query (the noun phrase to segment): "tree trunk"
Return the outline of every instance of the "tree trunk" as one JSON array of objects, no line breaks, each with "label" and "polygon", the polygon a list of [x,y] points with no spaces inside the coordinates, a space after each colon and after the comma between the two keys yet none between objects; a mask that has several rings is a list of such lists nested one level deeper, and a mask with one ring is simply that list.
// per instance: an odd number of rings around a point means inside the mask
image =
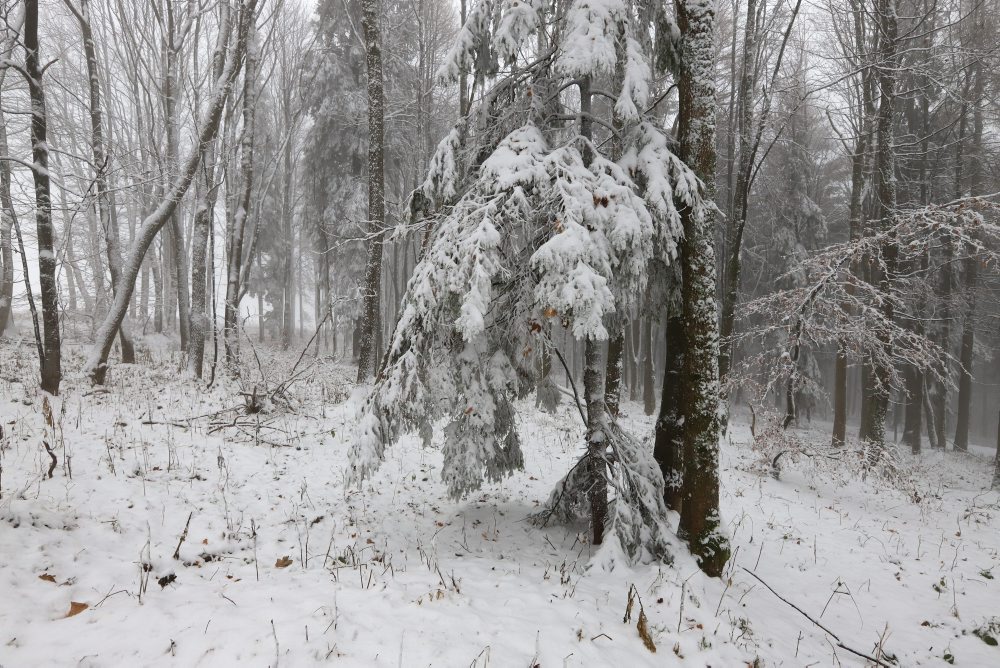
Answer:
[{"label": "tree trunk", "polygon": [[[211,322],[215,312],[215,304],[208,305],[208,284],[211,276],[208,249],[218,191],[215,185],[216,161],[216,140],[214,139],[203,148],[201,168],[198,173],[197,198],[192,235],[190,338],[188,344],[188,373],[197,378],[202,378],[206,340]],[[220,7],[219,37],[213,58],[213,78],[218,80],[225,64],[225,53],[229,31],[230,7],[227,0],[221,0]]]},{"label": "tree trunk", "polygon": [[643,395],[644,411],[646,415],[652,415],[656,409],[654,367],[652,343],[652,331],[653,325],[652,318],[647,316],[643,321],[641,334],[642,338],[640,347],[642,356],[643,386]]},{"label": "tree trunk", "polygon": [[[720,317],[720,334],[722,338],[719,363],[720,377],[724,378],[729,372],[734,352],[734,345],[731,339],[735,324],[735,306],[738,299],[741,268],[741,250],[748,209],[750,181],[753,161],[752,132],[754,109],[753,97],[755,90],[758,50],[757,38],[758,15],[757,0],[747,0],[746,18],[744,25],[743,59],[736,105],[737,111],[736,115],[737,131],[732,135],[738,139],[739,146],[735,187],[730,194],[729,216],[725,232],[724,261],[722,284],[722,301]],[[714,180],[714,174],[707,177]]]},{"label": "tree trunk", "polygon": [[[970,254],[964,261],[965,286],[965,308],[960,351],[959,390],[956,421],[955,450],[968,451],[974,355],[976,300],[979,261],[975,254]],[[972,144],[973,158],[970,171],[970,191],[972,195],[981,195],[984,191],[984,175],[983,126],[984,82],[981,57],[975,64],[975,81],[972,99],[974,105],[973,116],[973,140]],[[974,23],[979,23],[978,16],[974,16]],[[978,14],[982,9],[977,7],[974,14]],[[980,49],[986,45],[979,44]]]},{"label": "tree trunk", "polygon": [[[864,187],[864,170],[868,147],[867,133],[864,128],[857,138],[852,159],[851,197],[849,211],[849,235],[852,242],[861,238],[863,227],[863,212],[862,199]],[[842,341],[839,345],[836,359],[835,374],[834,420],[832,441],[834,446],[845,445],[848,410],[848,346],[846,341]],[[857,273],[858,267],[851,267],[850,271]],[[854,293],[853,288],[849,288],[850,294]],[[863,104],[860,112],[864,115]]]},{"label": "tree trunk", "polygon": [[[721,432],[719,370],[719,323],[717,318],[715,293],[714,218],[708,206],[699,214],[686,207],[680,211],[684,233],[681,245],[683,286],[682,295],[685,346],[681,402],[683,425],[684,459],[683,499],[679,528],[680,536],[685,539],[703,571],[710,576],[719,577],[729,557],[729,541],[723,534],[719,509],[719,441]],[[679,27],[683,41],[679,82],[679,134],[680,156],[706,184],[707,195],[711,196],[715,170],[715,84],[714,80],[715,38],[714,5],[700,0],[676,0]]]},{"label": "tree trunk", "polygon": [[[592,545],[602,544],[608,511],[608,483],[606,454],[609,442],[608,415],[605,400],[606,386],[603,371],[602,344],[589,336],[584,343],[584,360],[583,375],[584,393],[587,412],[587,474],[589,479],[588,496],[591,513]],[[578,82],[581,101],[580,126],[580,135],[589,141],[592,137],[592,122],[591,118],[592,98],[590,76],[584,76]],[[584,149],[582,156],[584,164],[589,165],[594,157],[589,149]]]},{"label": "tree trunk", "polygon": [[684,325],[679,303],[668,309],[665,327],[665,356],[660,409],[655,429],[654,456],[659,465],[664,481],[664,499],[668,508],[679,512],[682,507],[683,458],[684,448],[680,401],[684,354]]},{"label": "tree trunk", "polygon": [[[16,214],[11,197],[11,178],[10,161],[0,159],[0,337],[2,337],[8,326],[12,309],[14,269],[14,262],[12,248],[12,231]],[[3,69],[0,73],[0,155],[10,155],[7,143],[6,121],[3,111],[2,92],[3,80],[7,71]]]},{"label": "tree trunk", "polygon": [[293,176],[290,98],[286,90],[284,105],[287,129],[290,134],[284,146],[283,155],[283,176],[281,194],[281,222],[283,230],[282,247],[285,252],[283,282],[283,302],[281,344],[282,350],[288,350],[291,344],[294,326],[294,242],[292,224],[293,213],[291,205]]},{"label": "tree trunk", "polygon": [[909,364],[905,370],[906,395],[906,404],[903,437],[903,443],[909,446],[913,454],[920,454],[922,439],[922,414],[924,399],[923,391],[924,381],[924,376],[921,370]]},{"label": "tree trunk", "polygon": [[[227,231],[227,281],[225,301],[223,335],[226,364],[230,372],[237,373],[239,368],[239,308],[242,290],[241,279],[243,275],[244,241],[246,226],[250,213],[254,171],[255,101],[256,90],[255,81],[257,74],[256,48],[248,44],[243,85],[243,123],[240,166],[241,179],[235,214]],[[258,335],[263,336],[263,327]],[[247,40],[253,40],[252,34]]]},{"label": "tree trunk", "polygon": [[615,417],[619,416],[619,408],[623,370],[623,356],[625,340],[623,327],[621,327],[621,320],[616,318],[618,325],[614,330],[615,334],[608,344],[608,353],[606,365],[605,396],[605,402],[609,416]]},{"label": "tree trunk", "polygon": [[975,292],[978,278],[978,259],[973,255],[964,260],[966,312],[964,315],[960,351],[959,385],[954,448],[960,451],[968,451],[969,433],[974,354],[976,296]]},{"label": "tree trunk", "polygon": [[380,305],[382,256],[385,218],[384,201],[384,99],[380,20],[381,4],[379,0],[363,0],[363,28],[366,52],[369,136],[368,157],[368,254],[363,289],[358,376],[358,382],[365,382],[374,375],[378,356],[377,342],[381,332]]},{"label": "tree trunk", "polygon": [[192,149],[175,181],[157,207],[143,222],[123,266],[122,289],[115,297],[111,309],[99,329],[84,370],[94,383],[103,384],[107,368],[107,358],[115,335],[127,310],[144,257],[157,234],[168,221],[193,180],[201,160],[202,148],[216,137],[227,98],[246,50],[249,30],[255,19],[256,0],[246,0],[242,7],[235,43],[227,58],[222,77],[217,82],[216,87],[204,118],[199,127],[198,142]]},{"label": "tree trunk", "polygon": [[38,0],[25,0],[24,43],[26,54],[25,65],[32,111],[31,136],[35,198],[35,210],[38,252],[39,283],[41,293],[44,355],[40,361],[41,390],[54,395],[58,395],[61,378],[61,361],[58,294],[56,258],[54,250],[54,234],[51,212],[50,181],[48,167],[47,120],[38,35]]},{"label": "tree trunk", "polygon": [[[879,92],[879,107],[876,125],[877,146],[875,168],[878,224],[884,229],[891,226],[897,199],[896,189],[894,133],[897,66],[897,25],[896,0],[879,0],[876,16],[880,37],[879,62],[875,79]],[[873,443],[885,445],[885,425],[889,402],[891,369],[880,363],[873,363],[869,374],[872,392],[871,407],[862,425],[863,438]],[[877,279],[880,293],[890,295],[896,267],[897,248],[894,239],[888,239],[882,245],[881,252],[884,269],[879,269]],[[884,299],[881,313],[888,323],[894,319],[894,308],[892,299]],[[886,334],[879,340],[891,360],[891,339]]]}]

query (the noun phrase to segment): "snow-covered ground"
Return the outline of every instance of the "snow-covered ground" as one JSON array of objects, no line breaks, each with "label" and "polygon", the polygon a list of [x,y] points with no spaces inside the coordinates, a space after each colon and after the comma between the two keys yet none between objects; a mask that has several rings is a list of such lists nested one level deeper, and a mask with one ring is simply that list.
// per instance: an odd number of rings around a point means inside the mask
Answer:
[{"label": "snow-covered ground", "polygon": [[[578,455],[581,431],[575,407],[546,416],[523,404],[525,470],[458,503],[448,500],[439,478],[440,453],[409,438],[390,451],[384,468],[361,489],[345,487],[346,449],[361,390],[351,383],[352,370],[327,360],[311,363],[289,391],[291,402],[249,417],[236,410],[251,387],[220,381],[207,393],[179,373],[169,354],[133,367],[114,367],[106,393],[71,377],[54,407],[53,427],[46,427],[42,400],[22,382],[35,374],[25,348],[0,343],[0,633],[0,666],[311,666],[620,666],[865,665],[840,644],[903,666],[998,666],[1000,650],[972,633],[995,615],[1000,623],[1000,500],[987,489],[990,451],[902,456],[916,484],[908,493],[845,473],[815,457],[787,463],[780,481],[761,471],[746,425],[737,421],[723,447],[723,511],[736,551],[723,580],[706,579],[678,546],[674,565],[623,566],[610,545],[595,553],[583,527],[539,527],[528,520]],[[296,360],[262,353],[262,369],[273,388]],[[652,421],[628,403],[624,423],[637,434],[650,434]],[[45,477],[51,461],[42,442],[48,442],[59,460],[51,479]],[[656,653],[639,636],[640,608]],[[631,587],[639,594],[628,623],[624,621]],[[826,443],[826,429],[804,434],[805,439]],[[80,355],[70,353],[68,365],[80,366]]]}]

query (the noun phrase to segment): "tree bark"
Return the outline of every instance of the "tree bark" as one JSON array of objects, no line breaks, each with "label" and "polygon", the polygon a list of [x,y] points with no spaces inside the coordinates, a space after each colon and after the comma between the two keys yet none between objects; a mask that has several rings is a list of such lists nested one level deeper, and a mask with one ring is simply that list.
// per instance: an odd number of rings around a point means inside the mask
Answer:
[{"label": "tree bark", "polygon": [[[679,528],[680,536],[685,539],[703,571],[710,576],[719,577],[730,555],[728,539],[723,535],[719,510],[719,440],[721,432],[719,370],[719,324],[716,313],[715,282],[716,275],[713,230],[714,217],[707,206],[700,214],[686,207],[680,211],[684,233],[681,245],[683,286],[682,295],[685,346],[681,403],[683,422],[684,464],[683,498]],[[710,197],[715,173],[715,5],[704,0],[676,0],[679,27],[683,41],[679,82],[679,134],[680,156],[703,181]]]},{"label": "tree bark", "polygon": [[[164,49],[165,69],[163,83],[164,122],[166,130],[166,166],[169,171],[168,184],[175,176],[176,172],[180,167],[177,113],[177,97],[179,93],[180,71],[179,46],[172,1],[165,2],[167,21],[164,32]],[[170,245],[171,274],[174,280],[177,302],[178,327],[181,352],[187,352],[188,348],[190,309],[190,298],[183,226],[176,205],[170,216],[166,237]]]},{"label": "tree bark", "polygon": [[363,13],[363,28],[366,53],[369,138],[368,159],[368,255],[363,285],[358,382],[365,382],[375,374],[378,352],[377,346],[381,330],[380,307],[382,257],[385,217],[384,202],[385,179],[384,172],[384,98],[380,19],[381,3],[377,0],[364,0],[362,5]]},{"label": "tree bark", "polygon": [[[862,121],[862,130],[856,140],[855,148],[852,158],[851,196],[849,208],[849,235],[852,242],[861,238],[863,227],[863,214],[862,199],[864,187],[864,170],[868,144],[866,128],[868,124]],[[832,442],[835,447],[845,445],[848,409],[848,346],[846,340],[839,343],[835,365],[834,418]],[[851,267],[850,271],[857,273],[858,267]],[[850,288],[850,293],[853,294],[854,290]],[[860,112],[864,115],[863,107]]]},{"label": "tree bark", "polygon": [[905,370],[906,396],[906,405],[903,436],[903,443],[909,446],[913,454],[920,454],[922,441],[922,412],[924,399],[923,394],[924,377],[922,372],[911,364]]},{"label": "tree bark", "polygon": [[[3,159],[0,163],[0,337],[2,337],[8,326],[12,309],[14,269],[14,263],[12,247],[12,231],[16,214],[11,197],[11,177],[10,162]],[[9,155],[7,142],[6,121],[2,107],[2,85],[7,70],[0,71],[0,154]]]},{"label": "tree bark", "polygon": [[652,343],[652,335],[653,323],[652,318],[647,316],[643,321],[642,326],[641,341],[643,380],[643,392],[644,414],[651,415],[656,411],[655,380],[654,365]]},{"label": "tree bark", "polygon": [[[190,337],[188,344],[188,372],[195,378],[202,378],[206,340],[211,320],[209,313],[215,314],[215,303],[208,307],[209,258],[207,254],[218,190],[215,185],[216,161],[216,141],[214,137],[204,148],[197,189],[199,198],[196,205],[192,237]],[[230,22],[230,8],[228,0],[220,0],[219,36],[213,59],[213,77],[216,81],[221,77],[224,65]]]},{"label": "tree bark", "polygon": [[[894,133],[897,67],[897,26],[896,0],[878,0],[876,14],[880,43],[876,82],[879,93],[879,107],[876,122],[877,149],[875,159],[875,170],[878,224],[884,229],[891,226],[896,207],[897,195],[896,190]],[[891,370],[884,364],[873,361],[869,377],[872,399],[870,408],[862,425],[863,440],[885,445],[885,425],[889,403]],[[896,267],[897,248],[894,239],[887,239],[881,249],[883,269],[879,269],[877,279],[880,293],[889,296]],[[881,313],[888,323],[895,317],[892,299],[884,299]],[[891,359],[891,341],[887,334],[879,339],[889,359]]]},{"label": "tree bark", "polygon": [[[256,94],[257,61],[255,48],[248,45],[244,70],[243,93],[243,126],[240,153],[240,190],[235,202],[236,210],[227,233],[227,282],[224,311],[223,335],[226,364],[231,373],[239,373],[239,309],[242,293],[241,281],[244,271],[244,238],[250,213],[254,173],[254,153]],[[263,327],[258,334],[263,337]]]},{"label": "tree bark", "polygon": [[47,119],[38,34],[38,0],[25,0],[24,45],[26,54],[25,70],[32,110],[31,134],[36,226],[38,250],[39,281],[41,293],[44,355],[40,361],[41,390],[57,396],[61,379],[61,361],[58,294],[56,258],[54,250],[54,233],[51,214],[50,180],[48,168]]},{"label": "tree bark", "polygon": [[[959,387],[954,448],[963,451],[968,451],[974,355],[976,304],[976,295],[979,259],[973,253],[964,259],[964,279],[965,305],[960,352]],[[972,100],[974,105],[973,116],[972,158],[970,169],[970,191],[972,195],[979,195],[984,193],[984,174],[983,126],[984,82],[981,56],[974,66],[975,76]],[[973,18],[977,28],[981,28],[979,14],[982,10],[978,5]],[[981,48],[986,45],[976,44]]]},{"label": "tree bark", "polygon": [[606,368],[605,393],[605,402],[608,414],[614,417],[618,417],[623,371],[623,358],[625,339],[622,326],[616,326],[613,330],[615,334],[608,344],[608,350]]},{"label": "tree bark", "polygon": [[[682,505],[682,493],[684,445],[680,401],[684,354],[684,325],[678,299],[676,304],[669,307],[665,323],[665,354],[660,409],[655,429],[654,456],[659,465],[664,481],[664,499],[668,508],[680,512]],[[679,257],[676,262],[682,261]]]}]

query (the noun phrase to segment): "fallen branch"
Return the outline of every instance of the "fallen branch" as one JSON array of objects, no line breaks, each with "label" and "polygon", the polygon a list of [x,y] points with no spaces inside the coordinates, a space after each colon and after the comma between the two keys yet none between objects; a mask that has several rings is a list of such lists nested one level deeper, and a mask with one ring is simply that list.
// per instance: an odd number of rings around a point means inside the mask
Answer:
[{"label": "fallen branch", "polygon": [[831,637],[836,641],[836,646],[849,652],[857,656],[865,659],[885,668],[892,668],[889,664],[879,659],[852,648],[843,643],[836,634],[817,620],[779,593],[755,573],[745,567],[740,567],[746,572],[752,576],[762,584],[780,600],[790,606]]}]

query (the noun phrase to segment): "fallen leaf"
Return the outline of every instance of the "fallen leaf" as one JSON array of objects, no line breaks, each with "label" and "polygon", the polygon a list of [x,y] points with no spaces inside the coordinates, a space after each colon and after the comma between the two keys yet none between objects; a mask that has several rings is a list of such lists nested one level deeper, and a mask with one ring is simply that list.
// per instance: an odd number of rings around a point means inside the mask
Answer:
[{"label": "fallen leaf", "polygon": [[56,579],[53,575],[46,573],[43,574],[38,576],[40,580],[42,580],[53,583],[56,583]]},{"label": "fallen leaf", "polygon": [[168,585],[176,581],[176,574],[171,573],[158,578],[157,582],[161,588],[165,588]]},{"label": "fallen leaf", "polygon": [[65,616],[66,618],[74,616],[86,610],[90,606],[86,603],[73,601],[70,605],[70,609]]},{"label": "fallen leaf", "polygon": [[294,562],[288,556],[284,556],[276,560],[275,567],[278,568],[285,568],[291,565]]}]

